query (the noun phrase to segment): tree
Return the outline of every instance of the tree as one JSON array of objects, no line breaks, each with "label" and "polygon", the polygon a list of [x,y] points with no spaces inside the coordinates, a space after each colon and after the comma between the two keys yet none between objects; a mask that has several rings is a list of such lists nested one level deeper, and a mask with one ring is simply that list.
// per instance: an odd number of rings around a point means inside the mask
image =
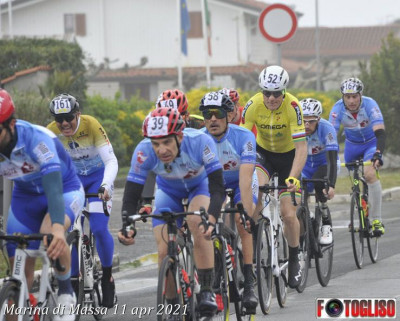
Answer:
[{"label": "tree", "polygon": [[400,128],[400,115],[399,111],[400,105],[400,40],[391,33],[387,38],[382,41],[382,45],[380,51],[371,58],[369,69],[366,63],[360,63],[361,74],[360,78],[363,82],[365,87],[364,94],[371,97],[376,100],[383,114],[386,128],[386,150],[396,154],[400,154],[399,144]]},{"label": "tree", "polygon": [[78,44],[54,39],[41,39],[21,37],[9,40],[0,39],[0,79],[4,79],[13,75],[17,72],[42,65],[50,66],[55,74],[53,79],[57,80],[57,84],[52,86],[49,91],[58,90],[57,85],[63,85],[68,84],[68,88],[64,88],[63,92],[67,91],[76,97],[82,102],[85,98],[86,83],[85,74],[86,69],[83,62],[85,58],[82,50]]}]

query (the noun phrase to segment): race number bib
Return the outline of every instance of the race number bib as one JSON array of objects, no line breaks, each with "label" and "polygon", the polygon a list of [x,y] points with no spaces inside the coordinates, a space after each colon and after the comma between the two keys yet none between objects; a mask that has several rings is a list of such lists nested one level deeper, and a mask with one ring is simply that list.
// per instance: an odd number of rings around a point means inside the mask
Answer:
[{"label": "race number bib", "polygon": [[71,113],[71,108],[70,101],[67,99],[59,99],[53,101],[54,107],[54,113],[57,114]]},{"label": "race number bib", "polygon": [[160,100],[158,103],[160,108],[161,107],[168,107],[176,109],[178,109],[178,106],[177,99],[170,99],[166,100]]},{"label": "race number bib", "polygon": [[149,137],[163,136],[167,136],[168,134],[168,117],[166,116],[158,116],[154,117],[150,117],[148,123],[147,131]]},{"label": "race number bib", "polygon": [[349,93],[357,93],[358,91],[357,89],[359,85],[354,82],[346,82],[343,86],[342,90],[344,94]]},{"label": "race number bib", "polygon": [[205,97],[204,102],[204,106],[221,106],[222,104],[223,93],[219,92],[209,92]]}]

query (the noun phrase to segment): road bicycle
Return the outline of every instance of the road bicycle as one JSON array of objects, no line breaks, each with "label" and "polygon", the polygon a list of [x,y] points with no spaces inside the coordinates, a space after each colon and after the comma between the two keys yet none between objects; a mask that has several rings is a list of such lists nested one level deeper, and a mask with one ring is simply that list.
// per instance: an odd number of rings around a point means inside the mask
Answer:
[{"label": "road bicycle", "polygon": [[[297,209],[296,213],[300,223],[301,232],[300,243],[300,262],[302,266],[302,279],[299,286],[295,288],[299,293],[303,292],[306,286],[308,277],[308,271],[311,264],[311,259],[315,258],[317,276],[321,286],[327,286],[331,276],[333,257],[333,251],[334,243],[327,245],[321,245],[319,242],[321,233],[321,229],[323,224],[322,219],[323,210],[320,202],[315,201],[315,211],[313,217],[311,217],[308,204],[309,196],[315,196],[315,193],[309,193],[307,183],[323,183],[326,191],[329,189],[327,178],[321,179],[322,178],[310,179],[302,178],[301,183],[301,200],[300,205]],[[328,206],[325,210],[329,213],[329,209]]]},{"label": "road bicycle", "polygon": [[[4,240],[8,242],[13,242],[17,244],[11,276],[5,278],[0,291],[0,321],[25,321],[30,320],[39,321],[49,321],[53,319],[53,314],[57,305],[57,284],[53,269],[54,266],[59,271],[64,271],[65,267],[61,266],[58,259],[54,262],[49,259],[45,249],[31,250],[26,247],[33,241],[42,241],[46,235],[49,245],[52,239],[52,234],[23,234],[3,235],[0,233],[0,240]],[[27,280],[25,274],[26,258],[40,258],[42,262],[42,271],[40,279],[39,291],[35,306],[32,306],[32,297],[27,286]]]},{"label": "road bicycle", "polygon": [[[283,224],[280,214],[280,204],[278,192],[281,189],[287,189],[287,186],[278,186],[278,177],[275,173],[271,178],[272,184],[268,185],[260,186],[259,190],[265,194],[264,207],[259,218],[256,245],[256,269],[260,308],[264,314],[269,314],[272,298],[273,277],[276,290],[276,296],[280,307],[284,307],[286,302],[287,296],[288,262],[288,245],[283,233]],[[294,196],[292,194],[292,202]]]},{"label": "road bicycle", "polygon": [[[77,216],[72,229],[67,236],[67,243],[70,245],[71,249],[74,247],[78,254],[79,275],[70,277],[73,284],[77,284],[77,306],[80,308],[87,306],[92,307],[94,311],[93,315],[96,320],[101,320],[103,315],[98,308],[101,306],[102,298],[101,282],[102,272],[96,262],[96,249],[94,236],[89,225],[85,228],[84,221],[89,219],[90,214],[86,208],[83,208],[80,215]],[[89,198],[98,198],[98,193],[86,193],[85,196],[87,205]],[[109,216],[107,205],[107,201],[102,200],[104,215]],[[81,313],[77,313],[75,317],[75,321],[79,321]]]},{"label": "road bicycle", "polygon": [[[236,228],[235,214],[239,214],[241,223],[246,230],[246,222],[249,218],[243,206],[240,202],[233,208],[233,193],[227,190],[231,200],[230,204],[226,208],[221,210],[221,215],[217,221],[212,234],[212,239],[214,247],[214,254],[215,274],[213,290],[216,295],[216,299],[218,307],[217,318],[224,320],[229,320],[230,311],[229,307],[230,303],[234,303],[236,318],[238,320],[254,320],[255,309],[245,309],[242,303],[243,289],[243,284],[237,276],[243,273],[243,256],[238,246],[237,246],[239,238]],[[229,224],[226,224],[227,220],[226,214],[231,214],[229,220]]]},{"label": "road bicycle", "polygon": [[[369,219],[368,187],[364,174],[364,165],[370,165],[371,161],[365,162],[361,159],[351,162],[340,165],[345,166],[349,169],[349,175],[352,185],[352,189],[350,207],[350,222],[349,229],[351,233],[352,245],[355,262],[357,267],[362,269],[364,257],[365,239],[367,244],[369,255],[372,262],[376,264],[378,257],[378,245],[380,236],[374,236],[372,229],[372,225]],[[376,175],[379,177],[378,170]]]},{"label": "road bicycle", "polygon": [[167,208],[160,209],[161,214],[139,214],[129,215],[125,212],[122,213],[123,225],[123,231],[134,230],[133,238],[136,235],[135,222],[141,220],[146,222],[148,218],[161,218],[166,221],[168,236],[168,250],[167,255],[163,260],[160,267],[159,272],[157,292],[157,307],[158,311],[157,316],[158,321],[166,320],[170,316],[176,316],[179,320],[190,321],[198,320],[201,312],[196,310],[197,296],[199,292],[199,286],[196,277],[193,255],[193,243],[185,244],[181,242],[191,241],[190,233],[183,237],[178,241],[180,233],[178,231],[176,220],[191,215],[199,215],[201,219],[201,223],[207,231],[208,225],[208,215],[203,207],[198,211],[175,213]]}]

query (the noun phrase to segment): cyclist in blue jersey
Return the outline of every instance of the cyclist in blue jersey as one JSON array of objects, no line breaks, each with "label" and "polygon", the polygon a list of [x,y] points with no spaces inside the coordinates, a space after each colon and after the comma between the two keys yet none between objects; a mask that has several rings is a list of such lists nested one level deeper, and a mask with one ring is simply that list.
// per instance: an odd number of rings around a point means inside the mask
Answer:
[{"label": "cyclist in blue jersey", "polygon": [[[228,95],[220,91],[207,93],[202,99],[199,108],[202,113],[205,120],[205,127],[201,130],[212,137],[217,147],[218,157],[223,168],[223,172],[225,188],[230,188],[234,190],[234,203],[242,202],[245,209],[251,218],[257,203],[258,187],[258,182],[255,170],[256,156],[256,144],[254,135],[247,129],[229,123],[236,113],[234,104]],[[258,299],[254,292],[253,255],[253,241],[252,234],[247,232],[239,220],[239,216],[237,216],[236,221],[238,229],[242,242],[244,261],[244,281],[243,306],[247,309],[255,309],[258,303]]]},{"label": "cyclist in blue jersey", "polygon": [[[189,198],[189,211],[197,210],[201,207],[208,208],[210,225],[206,232],[198,226],[201,221],[199,216],[188,216],[187,222],[194,239],[194,255],[200,284],[199,311],[204,315],[213,315],[217,309],[212,290],[214,275],[214,262],[213,245],[211,241],[211,234],[224,201],[225,195],[221,165],[219,161],[215,145],[209,136],[197,130],[188,128],[184,130],[185,124],[177,109],[173,108],[161,107],[154,110],[147,116],[143,124],[143,133],[146,138],[140,142],[134,151],[124,193],[122,211],[123,215],[136,213],[138,204],[147,174],[151,170],[156,173],[157,190],[155,196],[155,203],[154,214],[160,214],[159,209],[166,207],[178,212],[183,210],[182,199]],[[152,219],[153,231],[157,243],[159,264],[167,253],[167,231],[164,220],[158,219]],[[118,235],[120,242],[127,245],[134,244],[131,230],[127,236],[121,230]],[[174,304],[177,298],[168,298],[169,303]],[[141,208],[142,212],[150,212],[148,208]]]},{"label": "cyclist in blue jersey", "polygon": [[[54,237],[47,249],[48,256],[52,259],[58,258],[66,270],[62,272],[56,270],[56,277],[58,281],[58,302],[61,306],[65,306],[64,312],[55,316],[54,321],[72,321],[76,318],[74,314],[70,314],[72,306],[76,305],[76,297],[72,288],[70,278],[70,273],[71,260],[69,248],[66,242],[65,233],[83,207],[84,197],[83,188],[70,158],[57,138],[52,132],[43,127],[31,124],[23,120],[15,119],[14,115],[15,107],[10,95],[4,90],[0,90],[0,175],[15,182],[7,222],[7,233],[10,234],[19,232],[25,234],[40,233],[52,233]],[[27,286],[29,290],[33,283],[33,278],[35,262],[35,258],[28,258],[26,264]],[[14,261],[16,245],[8,242],[7,249],[11,265]],[[40,241],[30,243],[29,249],[39,249]]]},{"label": "cyclist in blue jersey", "polygon": [[[89,198],[88,203],[90,228],[95,238],[97,251],[102,267],[101,289],[103,295],[101,305],[108,308],[113,307],[115,298],[115,286],[112,274],[112,267],[114,248],[114,241],[108,227],[109,217],[104,214],[103,205],[101,199],[107,200],[107,208],[111,213],[112,203],[111,198],[114,187],[114,183],[118,170],[118,162],[105,130],[95,117],[81,114],[79,104],[76,98],[68,94],[60,94],[50,102],[49,109],[55,120],[46,127],[55,133],[72,159],[86,193],[98,193],[100,198]],[[77,276],[79,272],[77,251],[74,247],[72,254],[72,275]],[[72,280],[76,294],[79,287],[77,280]]]},{"label": "cyclist in blue jersey", "polygon": [[368,184],[370,199],[370,211],[372,219],[372,226],[374,235],[379,236],[384,234],[385,230],[381,220],[382,187],[380,181],[374,171],[383,165],[382,155],[384,151],[386,135],[383,117],[380,109],[376,101],[369,97],[362,95],[364,87],[363,83],[357,78],[352,77],[347,79],[342,82],[341,87],[342,99],[336,102],[330,113],[329,119],[338,133],[341,123],[344,127],[345,143],[344,156],[345,162],[351,162],[363,157],[364,161],[371,160],[372,164],[365,168],[365,177]]},{"label": "cyclist in blue jersey", "polygon": [[[331,244],[333,239],[332,232],[332,221],[326,204],[327,200],[334,198],[336,180],[338,169],[337,163],[339,162],[338,153],[339,148],[335,128],[326,120],[321,118],[322,110],[322,105],[320,101],[310,98],[299,101],[302,108],[306,134],[308,150],[308,154],[305,166],[302,171],[302,177],[309,178],[323,178],[327,177],[329,181],[329,188],[327,192],[324,188],[324,185],[320,183],[315,183],[316,201],[321,202],[322,216],[322,223],[319,243],[323,245]],[[314,183],[308,183],[309,192],[314,189]]]}]

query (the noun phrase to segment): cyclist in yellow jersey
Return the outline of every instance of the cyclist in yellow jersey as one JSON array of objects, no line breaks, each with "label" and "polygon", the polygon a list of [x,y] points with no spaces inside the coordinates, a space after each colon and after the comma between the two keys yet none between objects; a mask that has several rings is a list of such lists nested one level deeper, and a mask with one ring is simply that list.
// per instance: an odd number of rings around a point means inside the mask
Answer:
[{"label": "cyclist in yellow jersey", "polygon": [[[112,146],[104,129],[94,117],[87,115],[81,115],[79,104],[75,97],[68,94],[62,94],[55,97],[51,102],[49,108],[51,113],[55,120],[47,126],[52,131],[57,135],[67,152],[71,157],[86,193],[99,193],[99,198],[89,198],[89,217],[90,227],[95,237],[97,250],[102,266],[102,278],[101,283],[103,295],[102,306],[110,308],[114,305],[115,289],[114,280],[112,276],[112,264],[114,249],[114,243],[113,238],[108,228],[109,217],[104,215],[102,203],[99,199],[100,198],[108,201],[107,206],[111,213],[111,199],[118,168],[118,162],[113,150]],[[72,251],[72,276],[78,275],[78,259],[76,251]],[[73,285],[76,291],[78,285],[75,279]]]},{"label": "cyclist in yellow jersey", "polygon": [[[298,286],[301,280],[301,271],[298,256],[298,252],[300,228],[296,213],[296,208],[291,202],[290,193],[298,190],[300,186],[299,178],[307,157],[307,147],[302,112],[297,98],[286,91],[289,81],[289,76],[286,70],[279,66],[269,66],[262,71],[259,76],[259,82],[262,92],[255,95],[248,101],[243,112],[243,122],[242,126],[251,130],[255,124],[257,131],[256,145],[257,153],[257,164],[259,185],[261,186],[267,183],[272,174],[278,173],[279,179],[279,185],[288,185],[287,191],[280,193],[281,203],[281,213],[284,224],[284,231],[289,247],[289,265],[288,270],[289,274],[288,285],[293,288]],[[256,214],[262,210],[262,196],[260,192],[256,209]],[[257,235],[253,235],[255,241]]]}]

